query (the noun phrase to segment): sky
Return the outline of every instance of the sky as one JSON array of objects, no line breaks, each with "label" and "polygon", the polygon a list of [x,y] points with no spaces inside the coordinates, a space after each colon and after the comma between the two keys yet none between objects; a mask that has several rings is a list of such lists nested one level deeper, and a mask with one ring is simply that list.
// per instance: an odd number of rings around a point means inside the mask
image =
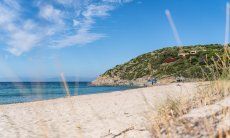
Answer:
[{"label": "sky", "polygon": [[43,81],[58,78],[62,72],[68,79],[73,78],[81,81],[92,80],[107,70],[125,62],[141,54],[165,47],[178,45],[166,15],[166,10],[170,12],[172,18],[177,29],[178,34],[183,45],[189,45],[219,43],[224,44],[226,9],[227,0],[128,0],[0,0],[0,81],[25,81],[28,79]]}]

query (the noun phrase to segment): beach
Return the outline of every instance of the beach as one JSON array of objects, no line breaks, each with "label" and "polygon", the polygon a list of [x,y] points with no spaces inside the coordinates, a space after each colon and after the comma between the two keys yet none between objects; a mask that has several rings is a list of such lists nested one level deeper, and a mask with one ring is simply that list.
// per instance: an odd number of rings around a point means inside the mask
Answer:
[{"label": "beach", "polygon": [[52,138],[61,137],[98,138],[103,137],[107,138],[114,137],[134,137],[138,138],[143,137],[152,137],[151,130],[153,116],[157,111],[157,107],[166,101],[168,97],[178,97],[180,96],[190,98],[194,95],[202,84],[200,83],[173,83],[171,84],[142,88],[107,93],[87,95],[41,101],[4,105],[0,105],[0,138],[11,137],[11,138],[22,137],[47,137]]}]

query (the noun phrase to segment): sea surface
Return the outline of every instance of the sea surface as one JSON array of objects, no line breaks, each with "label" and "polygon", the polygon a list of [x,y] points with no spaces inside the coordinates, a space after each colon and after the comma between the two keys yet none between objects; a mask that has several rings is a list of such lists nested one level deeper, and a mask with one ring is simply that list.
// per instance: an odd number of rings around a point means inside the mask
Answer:
[{"label": "sea surface", "polygon": [[[0,104],[8,104],[26,102],[38,101],[43,100],[59,98],[64,97],[66,96],[66,92],[65,90],[62,82],[11,82],[0,82]],[[86,82],[67,82],[71,96],[82,95],[93,94],[102,93],[106,93],[114,91],[118,91],[130,89],[134,88],[135,87],[121,86],[114,87],[104,86],[90,86],[90,83]]]}]

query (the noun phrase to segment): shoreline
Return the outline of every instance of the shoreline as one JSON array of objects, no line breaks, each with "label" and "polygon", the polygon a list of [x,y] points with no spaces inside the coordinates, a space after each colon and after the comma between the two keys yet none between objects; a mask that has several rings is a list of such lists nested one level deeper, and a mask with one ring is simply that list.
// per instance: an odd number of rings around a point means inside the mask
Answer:
[{"label": "shoreline", "polygon": [[[169,83],[167,84],[162,84],[147,86],[130,86],[130,89],[115,91],[109,91],[101,92],[97,93],[87,94],[76,95],[68,97],[68,96],[56,98],[46,99],[37,100],[33,101],[23,102],[12,103],[4,104],[0,104],[0,106],[8,105],[12,105],[19,104],[27,103],[42,102],[55,100],[62,99],[78,97],[87,96],[96,95],[105,94],[118,93],[131,90],[136,90],[148,88],[162,86],[173,84],[181,84],[179,83]],[[106,86],[94,86],[97,87],[116,87],[116,86],[108,86],[104,85]],[[188,83],[197,83],[195,82],[185,82]],[[127,85],[123,85],[121,86],[125,86]],[[117,88],[118,87],[120,86],[117,86]],[[128,85],[127,87],[129,87]]]},{"label": "shoreline", "polygon": [[151,116],[157,111],[157,106],[166,101],[168,96],[175,96],[173,97],[184,96],[191,97],[197,90],[199,83],[182,83],[178,86],[177,83],[167,85],[141,88],[121,91],[117,91],[109,93],[104,93],[87,95],[75,96],[68,98],[61,98],[42,101],[29,102],[4,105],[0,105],[0,130],[1,132],[0,137],[58,137],[111,137],[120,133],[125,130],[131,130],[126,134],[131,137],[151,137],[150,126],[151,128]]},{"label": "shoreline", "polygon": [[[75,97],[88,96],[92,95],[105,94],[120,92],[126,91],[129,90],[137,89],[146,88],[146,87],[130,86],[131,87],[127,86],[123,86],[126,87],[130,87],[127,89],[122,90],[116,91],[118,90],[110,91],[106,91],[95,93],[89,93],[78,95],[74,95],[69,97],[72,98],[70,97],[74,98]],[[20,104],[27,103],[40,102],[52,100],[64,99],[68,98],[68,96],[65,96],[56,98],[44,99],[32,101],[20,102],[11,103],[1,104],[0,103],[0,107],[2,105],[7,105]],[[94,86],[97,87],[115,87],[117,86]],[[121,86],[119,86],[116,87],[120,87]]]},{"label": "shoreline", "polygon": [[[132,90],[136,90],[144,88],[148,88],[146,87],[138,87],[140,88],[136,87],[138,88],[132,88],[124,90],[114,91],[108,91],[96,93],[88,94],[76,95],[68,97],[68,96],[56,98],[47,99],[39,100],[24,102],[13,103],[5,104],[0,104],[0,107],[6,105],[11,105],[22,104],[27,103],[42,102],[56,100],[60,99],[73,98],[81,97],[86,96],[96,95],[105,94],[116,93]],[[101,87],[99,86],[94,86],[97,87]],[[100,86],[103,87],[105,86]],[[110,86],[113,87],[115,86]]]}]

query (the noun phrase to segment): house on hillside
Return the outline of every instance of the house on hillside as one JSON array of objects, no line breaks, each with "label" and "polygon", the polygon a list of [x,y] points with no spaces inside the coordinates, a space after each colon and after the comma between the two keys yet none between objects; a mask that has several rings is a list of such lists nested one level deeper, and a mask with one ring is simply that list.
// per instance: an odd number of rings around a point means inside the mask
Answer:
[{"label": "house on hillside", "polygon": [[190,54],[188,53],[186,53],[182,52],[178,54],[178,56],[184,58],[188,55]]},{"label": "house on hillside", "polygon": [[185,58],[187,56],[192,56],[197,55],[197,51],[196,50],[192,50],[192,51],[185,53],[187,52],[182,52],[177,55],[180,57]]},{"label": "house on hillside", "polygon": [[190,51],[190,55],[196,55],[197,53],[197,51],[193,50],[194,51]]}]

